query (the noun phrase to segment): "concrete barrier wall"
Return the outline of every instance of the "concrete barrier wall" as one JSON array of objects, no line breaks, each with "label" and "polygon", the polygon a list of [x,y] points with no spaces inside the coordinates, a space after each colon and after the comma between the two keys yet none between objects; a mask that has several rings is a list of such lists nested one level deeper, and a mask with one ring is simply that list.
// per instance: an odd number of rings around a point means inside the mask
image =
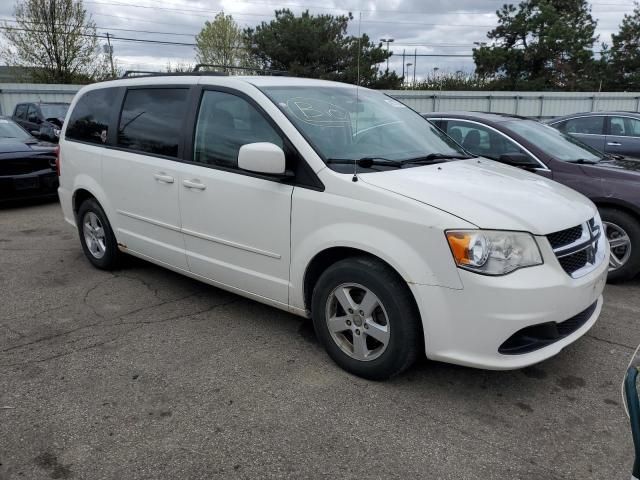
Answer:
[{"label": "concrete barrier wall", "polygon": [[12,116],[15,105],[22,102],[71,102],[75,94],[81,87],[81,85],[40,84],[13,83],[0,83],[0,115]]},{"label": "concrete barrier wall", "polygon": [[601,111],[607,110],[640,111],[640,92],[498,92],[476,91],[423,91],[389,90],[384,92],[422,113],[438,111],[460,111],[465,110],[514,114],[535,118],[544,119],[580,112]]}]

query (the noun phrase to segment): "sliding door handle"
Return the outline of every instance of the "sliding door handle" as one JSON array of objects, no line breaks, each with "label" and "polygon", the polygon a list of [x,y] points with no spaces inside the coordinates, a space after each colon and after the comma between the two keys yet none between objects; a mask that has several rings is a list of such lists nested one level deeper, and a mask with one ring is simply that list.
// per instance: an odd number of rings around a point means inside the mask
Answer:
[{"label": "sliding door handle", "polygon": [[193,181],[187,180],[183,180],[183,186],[190,189],[201,190],[205,190],[207,186],[203,184],[198,181],[192,180]]},{"label": "sliding door handle", "polygon": [[171,184],[174,183],[174,177],[173,177],[162,172],[159,173],[155,174],[154,173],[154,178],[159,182]]}]

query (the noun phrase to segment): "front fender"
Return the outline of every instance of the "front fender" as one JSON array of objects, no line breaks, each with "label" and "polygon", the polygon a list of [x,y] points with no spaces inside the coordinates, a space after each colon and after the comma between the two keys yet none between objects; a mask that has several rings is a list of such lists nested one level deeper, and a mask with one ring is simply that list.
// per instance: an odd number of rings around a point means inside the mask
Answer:
[{"label": "front fender", "polygon": [[[453,229],[452,217],[445,213],[402,197],[396,197],[401,207],[396,206],[392,200],[386,203],[373,205],[360,201],[346,201],[342,197],[297,188],[292,207],[292,242],[290,281],[290,306],[301,309],[305,308],[304,291],[304,280],[307,268],[318,254],[330,248],[343,247],[355,249],[376,256],[391,266],[409,284],[440,286],[455,289],[462,289],[462,285],[445,238],[443,224]],[[459,228],[464,228],[469,225],[463,222]]]}]

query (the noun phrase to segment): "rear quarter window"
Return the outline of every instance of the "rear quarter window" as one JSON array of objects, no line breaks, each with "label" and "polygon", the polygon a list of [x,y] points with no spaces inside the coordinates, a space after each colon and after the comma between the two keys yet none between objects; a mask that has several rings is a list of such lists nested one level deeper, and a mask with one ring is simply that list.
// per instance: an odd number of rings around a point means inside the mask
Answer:
[{"label": "rear quarter window", "polygon": [[101,144],[106,144],[109,131],[109,124],[113,109],[119,107],[115,104],[118,96],[118,91],[114,88],[105,88],[90,91],[84,94],[77,102],[70,116],[65,135],[65,139],[77,140],[90,143]]}]

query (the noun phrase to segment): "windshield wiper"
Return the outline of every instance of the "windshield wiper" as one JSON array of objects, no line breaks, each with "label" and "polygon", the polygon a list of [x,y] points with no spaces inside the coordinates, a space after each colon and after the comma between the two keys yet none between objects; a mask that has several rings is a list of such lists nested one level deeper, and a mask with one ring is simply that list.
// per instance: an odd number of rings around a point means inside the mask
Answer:
[{"label": "windshield wiper", "polygon": [[423,164],[436,163],[437,161],[453,159],[464,159],[477,158],[474,156],[463,154],[458,154],[432,153],[425,156],[408,159],[403,161],[402,163],[409,164]]},{"label": "windshield wiper", "polygon": [[385,166],[401,168],[405,165],[426,164],[440,163],[442,161],[450,159],[464,159],[475,158],[475,156],[460,154],[431,153],[425,156],[416,157],[403,160],[394,160],[381,157],[363,157],[359,159],[331,158],[327,160],[326,164],[351,164],[355,163],[364,168],[369,168],[374,165],[379,166]]},{"label": "windshield wiper", "polygon": [[567,163],[586,164],[596,164],[599,162],[597,161],[593,161],[580,158],[581,159],[567,160],[566,161]]},{"label": "windshield wiper", "polygon": [[368,168],[374,165],[395,167],[401,169],[403,162],[384,158],[385,157],[363,157],[359,159],[331,158],[327,159],[326,164],[342,164],[346,165],[355,164],[364,168]]}]

